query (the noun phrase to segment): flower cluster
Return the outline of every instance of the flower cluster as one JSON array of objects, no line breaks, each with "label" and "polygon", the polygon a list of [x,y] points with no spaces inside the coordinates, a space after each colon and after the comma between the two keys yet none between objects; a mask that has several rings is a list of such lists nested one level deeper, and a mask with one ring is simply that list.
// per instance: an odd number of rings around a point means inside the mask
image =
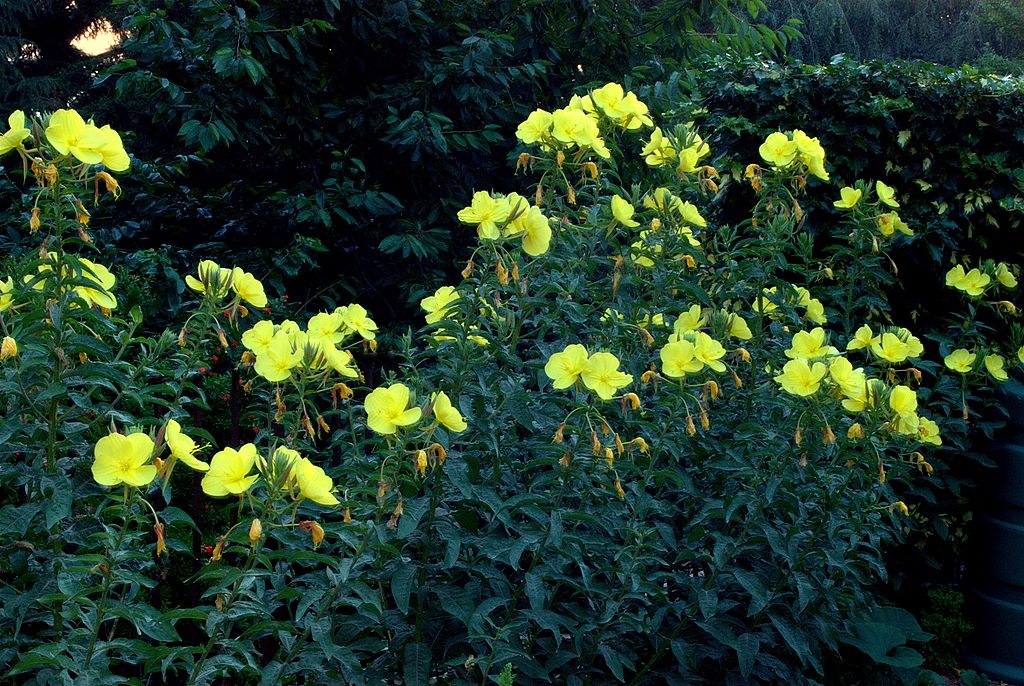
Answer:
[{"label": "flower cluster", "polygon": [[311,374],[334,372],[346,378],[359,378],[360,375],[351,352],[342,347],[347,338],[357,335],[368,341],[374,340],[377,327],[364,308],[357,304],[337,308],[332,312],[321,312],[309,318],[304,331],[295,321],[285,320],[278,324],[264,319],[242,334],[241,342],[255,357],[254,372],[271,383],[277,383],[290,379],[294,373]]},{"label": "flower cluster", "polygon": [[473,196],[470,206],[459,211],[457,216],[460,221],[466,224],[475,225],[479,239],[492,240],[520,238],[524,252],[535,257],[546,253],[549,247],[552,233],[548,219],[538,207],[532,206],[527,199],[516,193],[505,195],[492,195],[485,191],[477,191]]},{"label": "flower cluster", "polygon": [[780,132],[775,132],[769,135],[759,148],[759,153],[764,160],[775,168],[782,170],[798,165],[812,175],[824,181],[829,181],[829,175],[825,168],[825,151],[818,138],[811,138],[801,130],[797,129],[787,134]]},{"label": "flower cluster", "polygon": [[990,260],[983,265],[982,269],[974,268],[966,271],[963,265],[956,265],[946,273],[945,281],[946,285],[961,291],[971,297],[978,297],[984,294],[993,283],[993,279],[1006,289],[1014,289],[1017,285],[1017,279],[1007,264],[1001,262],[996,263]]},{"label": "flower cluster", "polygon": [[620,360],[614,355],[607,352],[597,352],[590,355],[584,345],[572,344],[565,347],[563,351],[552,354],[544,366],[545,374],[552,380],[554,389],[563,389],[575,385],[581,381],[585,387],[593,391],[603,400],[611,400],[617,391],[633,382],[633,376],[619,370]]},{"label": "flower cluster", "polygon": [[652,167],[662,167],[673,166],[677,174],[681,175],[695,172],[700,168],[699,161],[710,154],[710,147],[695,130],[692,121],[673,135],[667,136],[663,133],[660,127],[656,127],[652,132],[649,140],[641,152],[645,159],[646,164]]},{"label": "flower cluster", "polygon": [[[88,306],[96,306],[105,312],[117,308],[117,300],[112,291],[117,280],[108,268],[83,257],[72,257],[65,255],[59,279],[61,295],[72,292]],[[36,274],[25,275],[23,282],[36,290],[43,290],[53,287],[58,282],[58,276],[54,267],[56,256],[51,254],[49,262],[39,265]],[[2,300],[7,297],[9,306],[13,284],[8,280],[6,287],[0,282],[0,310],[4,309]]]},{"label": "flower cluster", "polygon": [[240,301],[245,301],[254,307],[261,308],[267,306],[267,298],[263,285],[255,276],[239,267],[227,268],[220,267],[216,262],[209,260],[202,260],[197,267],[197,276],[187,275],[184,280],[189,288],[219,305],[230,293],[234,293],[236,306]]}]

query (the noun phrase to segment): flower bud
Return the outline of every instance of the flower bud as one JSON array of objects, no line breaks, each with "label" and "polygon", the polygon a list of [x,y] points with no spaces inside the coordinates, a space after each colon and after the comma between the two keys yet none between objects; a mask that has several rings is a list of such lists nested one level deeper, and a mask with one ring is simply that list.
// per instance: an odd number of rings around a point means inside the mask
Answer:
[{"label": "flower bud", "polygon": [[617,477],[614,484],[614,488],[619,498],[624,500],[625,494],[620,481]]},{"label": "flower bud", "polygon": [[30,232],[34,234],[41,227],[40,210],[38,207],[33,207],[31,213],[29,225]]},{"label": "flower bud", "polygon": [[314,550],[320,545],[324,539],[325,533],[323,528],[317,522],[310,520],[304,520],[299,523],[299,528],[304,531],[310,534],[313,542]]},{"label": "flower bud", "polygon": [[345,507],[343,515],[343,524],[351,524],[352,520],[350,509],[349,507]]},{"label": "flower bud", "polygon": [[255,547],[262,536],[262,526],[260,520],[257,518],[252,521],[249,531],[248,536],[251,547]]},{"label": "flower bud", "polygon": [[18,354],[17,344],[14,338],[8,335],[3,338],[2,343],[0,343],[0,360],[4,360],[16,357]]},{"label": "flower bud", "polygon": [[158,557],[167,550],[164,534],[164,525],[158,521],[154,526],[154,532],[156,536],[156,554]]},{"label": "flower bud", "polygon": [[421,476],[425,476],[428,465],[427,455],[425,450],[419,449],[416,455],[415,469]]},{"label": "flower bud", "polygon": [[211,560],[216,563],[220,561],[223,554],[223,550],[225,541],[222,536],[217,542],[213,548],[211,555]]},{"label": "flower bud", "polygon": [[889,506],[893,511],[897,511],[905,516],[909,516],[909,510],[906,504],[902,501],[898,501]]},{"label": "flower bud", "polygon": [[616,432],[614,435],[614,440],[618,456],[621,456],[625,449],[624,445],[621,440],[620,436]]},{"label": "flower bud", "polygon": [[696,428],[693,419],[691,415],[687,415],[686,420],[686,428],[688,435],[692,436],[696,434]]},{"label": "flower bud", "polygon": [[607,464],[609,468],[613,467],[614,463],[614,451],[609,447],[604,448],[604,457]]},{"label": "flower bud", "polygon": [[835,444],[836,440],[836,436],[830,426],[826,425],[822,431],[822,441],[824,446]]},{"label": "flower bud", "polygon": [[462,271],[461,274],[463,278],[469,278],[473,271],[474,263],[471,258],[467,263],[465,267]]},{"label": "flower bud", "polygon": [[849,428],[847,432],[847,439],[854,440],[863,438],[864,434],[863,428],[860,423],[853,423]]},{"label": "flower bud", "polygon": [[601,444],[596,431],[592,431],[592,454],[597,457],[601,452]]},{"label": "flower bud", "polygon": [[643,437],[637,437],[630,441],[630,445],[636,445],[639,447],[641,454],[649,454],[649,446]]},{"label": "flower bud", "polygon": [[559,465],[563,468],[568,468],[570,464],[571,458],[571,452],[567,451],[562,456],[559,460]]},{"label": "flower bud", "polygon": [[565,159],[565,155],[563,151],[559,150],[556,154],[556,165],[560,167],[564,164]]},{"label": "flower bud", "polygon": [[660,229],[662,224],[660,218],[654,218],[651,222],[651,230],[656,231]]},{"label": "flower bud", "polygon": [[596,180],[598,177],[598,169],[595,163],[590,160],[582,165],[582,175],[584,179],[586,176],[590,176],[591,179]]},{"label": "flower bud", "polygon": [[516,168],[516,174],[522,168],[525,172],[527,169],[530,161],[530,157],[529,153],[524,152],[519,155],[517,159]]},{"label": "flower bud", "polygon": [[794,437],[794,440],[797,446],[801,445],[802,441],[802,431],[803,431],[802,427],[797,427]]},{"label": "flower bud", "polygon": [[628,403],[630,408],[635,411],[640,409],[641,405],[640,399],[636,393],[630,392],[623,395],[623,401]]},{"label": "flower bud", "polygon": [[702,409],[700,416],[701,425],[704,430],[710,430],[710,422],[708,413],[706,409]]},{"label": "flower bud", "polygon": [[564,431],[566,427],[565,422],[561,422],[557,428],[554,434],[552,442],[555,443],[562,443],[564,439]]}]

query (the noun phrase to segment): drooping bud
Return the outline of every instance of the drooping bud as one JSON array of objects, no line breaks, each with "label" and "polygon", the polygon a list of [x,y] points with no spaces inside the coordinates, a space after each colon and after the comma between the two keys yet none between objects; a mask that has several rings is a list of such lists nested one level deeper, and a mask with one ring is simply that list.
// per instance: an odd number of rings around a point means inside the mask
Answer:
[{"label": "drooping bud", "polygon": [[798,426],[795,432],[794,439],[795,443],[799,446],[802,442],[802,436],[803,428]]},{"label": "drooping bud", "polygon": [[343,524],[351,524],[352,520],[350,509],[349,507],[345,507],[343,515]]},{"label": "drooping bud", "polygon": [[568,468],[571,460],[571,452],[567,451],[562,456],[559,460],[559,465],[563,468]]},{"label": "drooping bud", "polygon": [[696,434],[696,428],[692,416],[688,414],[686,418],[686,428],[688,435],[692,436]]},{"label": "drooping bud", "polygon": [[739,376],[737,375],[735,371],[731,370],[730,369],[731,373],[732,379],[736,388],[743,388],[743,383]]},{"label": "drooping bud", "polygon": [[893,511],[897,511],[905,516],[909,516],[909,510],[906,504],[902,501],[898,501],[889,506]]},{"label": "drooping bud", "polygon": [[521,168],[523,171],[527,171],[530,160],[530,155],[524,152],[519,155],[517,159],[516,168],[516,174]]},{"label": "drooping bud", "polygon": [[417,451],[415,463],[415,470],[422,476],[426,475],[428,464],[427,455],[425,450],[421,449]]},{"label": "drooping bud", "polygon": [[661,220],[658,218],[653,218],[650,226],[652,231],[656,231],[660,229],[662,224]]},{"label": "drooping bud", "polygon": [[624,500],[625,493],[620,481],[617,477],[614,484],[614,488],[619,498]]},{"label": "drooping bud", "polygon": [[562,443],[564,439],[564,431],[566,427],[565,422],[561,422],[557,428],[552,440],[553,443]]},{"label": "drooping bud", "polygon": [[613,467],[615,458],[613,450],[609,447],[604,448],[604,456],[606,463],[609,468]]},{"label": "drooping bud", "polygon": [[156,536],[156,555],[158,557],[167,550],[164,534],[164,525],[158,521],[154,526],[154,532]]},{"label": "drooping bud", "polygon": [[323,528],[316,521],[308,520],[304,520],[299,523],[300,529],[310,534],[313,542],[314,550],[321,544],[324,539],[325,533]]},{"label": "drooping bud", "polygon": [[601,451],[601,444],[596,431],[592,431],[592,455],[596,456],[600,455]]},{"label": "drooping bud", "polygon": [[563,151],[559,150],[556,154],[556,165],[560,168],[564,163],[565,159],[565,155]]},{"label": "drooping bud", "polygon": [[211,555],[211,560],[216,563],[220,561],[223,554],[225,540],[222,536],[217,542],[213,548]]},{"label": "drooping bud", "polygon": [[614,440],[618,456],[622,455],[625,449],[624,445],[621,440],[620,436],[616,432],[614,435]]},{"label": "drooping bud", "polygon": [[5,336],[0,344],[0,360],[5,360],[13,358],[18,355],[18,349],[17,344],[14,338],[9,335]]},{"label": "drooping bud", "polygon": [[41,227],[40,210],[38,207],[33,207],[31,213],[29,225],[30,232],[34,234]]},{"label": "drooping bud", "polygon": [[639,447],[641,454],[649,454],[649,446],[643,437],[637,437],[630,441],[630,445],[636,445]]},{"label": "drooping bud", "polygon": [[404,506],[402,497],[399,495],[398,501],[388,522],[387,526],[392,529],[396,528],[401,517],[404,511]]},{"label": "drooping bud", "polygon": [[598,177],[598,169],[596,164],[592,161],[588,161],[582,165],[582,177],[585,179],[588,175],[592,180],[596,180]]},{"label": "drooping bud", "polygon": [[856,440],[864,437],[864,433],[863,428],[860,423],[853,423],[849,428],[847,432],[847,437],[851,440]]},{"label": "drooping bud", "polygon": [[822,441],[824,446],[833,445],[836,441],[836,437],[833,431],[829,425],[826,425],[822,431]]},{"label": "drooping bud", "polygon": [[640,399],[637,394],[633,392],[628,393],[624,394],[623,399],[624,408],[627,401],[630,408],[635,411],[640,409],[641,405]]},{"label": "drooping bud", "polygon": [[687,254],[682,257],[688,269],[696,269],[697,265],[695,258],[691,254]]}]

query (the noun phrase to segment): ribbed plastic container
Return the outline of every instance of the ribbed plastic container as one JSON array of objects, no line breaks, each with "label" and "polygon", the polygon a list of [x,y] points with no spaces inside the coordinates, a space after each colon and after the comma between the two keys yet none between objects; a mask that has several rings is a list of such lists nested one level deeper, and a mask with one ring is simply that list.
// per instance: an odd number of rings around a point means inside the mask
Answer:
[{"label": "ribbed plastic container", "polygon": [[987,455],[998,465],[988,476],[975,512],[976,521],[971,547],[970,584],[965,603],[968,616],[975,628],[964,656],[970,665],[994,679],[1016,684],[1024,684],[1024,384],[1011,381],[1004,384],[1002,399],[1009,411],[1008,425],[990,445]]}]

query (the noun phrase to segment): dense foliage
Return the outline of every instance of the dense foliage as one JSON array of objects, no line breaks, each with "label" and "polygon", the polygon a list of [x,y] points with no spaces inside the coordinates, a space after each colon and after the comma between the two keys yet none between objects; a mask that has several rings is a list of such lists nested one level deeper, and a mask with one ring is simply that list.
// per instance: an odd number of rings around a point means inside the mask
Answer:
[{"label": "dense foliage", "polygon": [[[115,132],[64,110],[39,119],[12,114],[0,150],[26,162],[24,223],[12,227],[38,246],[0,282],[3,507],[0,512],[3,668],[34,683],[208,683],[225,676],[238,683],[376,682],[397,675],[407,684],[446,683],[852,683],[929,678],[915,645],[929,638],[910,614],[887,601],[885,552],[904,537],[945,465],[938,446],[962,439],[980,402],[975,392],[1003,379],[1022,354],[1007,344],[1020,336],[995,301],[1016,289],[1016,267],[993,261],[960,262],[943,279],[957,305],[923,325],[877,320],[894,275],[885,251],[914,233],[900,218],[902,189],[868,177],[826,186],[841,171],[818,139],[789,127],[732,154],[749,162],[732,181],[707,162],[723,155],[689,125],[655,127],[644,102],[612,83],[552,111],[536,110],[517,127],[522,193],[476,190],[448,220],[472,251],[459,282],[421,300],[428,326],[404,336],[398,365],[370,384],[355,365],[376,344],[378,326],[359,303],[304,313],[300,325],[274,309],[258,277],[205,259],[188,278],[189,305],[174,327],[154,336],[140,334],[141,313],[118,299],[124,280],[90,257],[97,234],[87,206],[103,191],[118,196],[129,161]],[[748,216],[726,223],[713,218],[707,204],[742,183],[756,195]],[[822,265],[803,227],[816,198],[839,213],[817,225],[831,252]]]}]

